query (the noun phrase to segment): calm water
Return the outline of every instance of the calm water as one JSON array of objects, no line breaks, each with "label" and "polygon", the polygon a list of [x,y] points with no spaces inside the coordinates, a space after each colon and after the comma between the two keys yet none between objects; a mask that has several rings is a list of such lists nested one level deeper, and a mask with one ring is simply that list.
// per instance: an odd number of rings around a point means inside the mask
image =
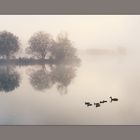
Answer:
[{"label": "calm water", "polygon": [[[140,124],[140,108],[139,110],[140,102],[139,100],[140,96],[140,60],[139,52],[129,52],[125,55],[79,55],[82,61],[80,67],[79,66],[75,72],[75,68],[71,67],[58,66],[53,68],[52,73],[48,66],[45,67],[41,66],[5,67],[4,66],[0,68],[0,82],[1,86],[0,99],[0,124],[2,125],[6,124],[7,125],[15,124],[13,125],[84,125],[102,125],[106,124],[108,125],[113,124],[117,125],[118,124]],[[84,104],[85,101],[89,101],[92,103],[101,101],[102,100],[107,100],[108,102],[104,104],[101,104],[101,107],[97,108],[94,106],[90,107],[86,107]],[[115,97],[119,99],[119,101],[110,103],[109,96]]]}]

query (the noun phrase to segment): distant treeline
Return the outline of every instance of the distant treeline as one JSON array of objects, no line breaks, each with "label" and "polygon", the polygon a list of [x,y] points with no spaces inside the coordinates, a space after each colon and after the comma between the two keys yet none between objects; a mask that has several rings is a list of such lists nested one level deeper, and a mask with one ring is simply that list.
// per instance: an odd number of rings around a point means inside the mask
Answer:
[{"label": "distant treeline", "polygon": [[118,48],[110,49],[105,48],[103,49],[99,48],[99,49],[96,48],[88,49],[85,51],[89,54],[126,54],[127,51],[126,48],[122,47],[116,47]]}]

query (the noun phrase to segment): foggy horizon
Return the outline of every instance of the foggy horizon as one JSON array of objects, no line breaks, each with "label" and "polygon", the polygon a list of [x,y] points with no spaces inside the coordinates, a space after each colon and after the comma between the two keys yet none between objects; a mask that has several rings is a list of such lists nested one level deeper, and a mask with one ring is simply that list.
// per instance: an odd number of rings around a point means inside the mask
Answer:
[{"label": "foggy horizon", "polygon": [[140,17],[139,15],[133,16],[135,15],[0,15],[1,22],[0,23],[1,31],[5,30],[13,33],[18,36],[21,42],[21,47],[24,48],[28,45],[28,41],[31,36],[35,33],[39,31],[43,31],[48,33],[52,35],[55,39],[57,35],[58,34],[63,32],[65,33],[66,32],[76,48],[80,50],[82,50],[90,48],[115,48],[119,46],[122,47],[129,48],[129,49],[133,48],[137,49],[138,48],[140,44],[139,40],[140,30],[138,27],[140,23]]}]

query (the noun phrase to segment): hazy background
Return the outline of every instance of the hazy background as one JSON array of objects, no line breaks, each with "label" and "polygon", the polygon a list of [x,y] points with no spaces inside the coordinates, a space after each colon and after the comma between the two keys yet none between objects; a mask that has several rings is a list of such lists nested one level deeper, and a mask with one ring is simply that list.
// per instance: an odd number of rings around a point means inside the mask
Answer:
[{"label": "hazy background", "polygon": [[76,48],[80,49],[95,48],[104,48],[117,47],[119,46],[129,48],[138,48],[140,44],[139,38],[140,34],[140,27],[139,29],[140,21],[140,16],[138,15],[84,15],[0,15],[1,22],[0,23],[0,30],[7,30],[16,34],[20,39],[24,47],[28,40],[34,32],[41,31],[45,31],[51,34],[55,37],[58,33],[63,32],[67,32],[69,36],[69,37],[73,42]]}]

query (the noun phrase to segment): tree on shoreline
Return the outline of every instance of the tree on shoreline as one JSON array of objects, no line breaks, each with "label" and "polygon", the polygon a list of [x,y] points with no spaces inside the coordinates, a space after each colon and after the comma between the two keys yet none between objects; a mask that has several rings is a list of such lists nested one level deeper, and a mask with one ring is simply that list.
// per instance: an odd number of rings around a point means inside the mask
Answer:
[{"label": "tree on shoreline", "polygon": [[54,44],[52,48],[51,49],[51,56],[54,61],[55,62],[59,64],[59,63],[68,64],[70,63],[75,64],[73,63],[77,64],[80,63],[80,59],[77,56],[77,49],[73,47],[73,45],[71,41],[68,37],[67,34],[64,34],[60,33],[59,35],[58,33],[57,39]]},{"label": "tree on shoreline", "polygon": [[54,42],[50,34],[42,32],[38,32],[36,33],[30,38],[29,42],[29,46],[26,50],[26,52],[32,56],[33,58],[42,59],[46,59],[44,58],[49,57],[50,48],[53,46],[53,42]]},{"label": "tree on shoreline", "polygon": [[19,47],[19,41],[18,37],[11,33],[6,31],[2,31],[1,33],[0,31],[0,55],[2,58],[11,59],[9,58],[14,57],[14,55],[17,51],[18,53]]}]

